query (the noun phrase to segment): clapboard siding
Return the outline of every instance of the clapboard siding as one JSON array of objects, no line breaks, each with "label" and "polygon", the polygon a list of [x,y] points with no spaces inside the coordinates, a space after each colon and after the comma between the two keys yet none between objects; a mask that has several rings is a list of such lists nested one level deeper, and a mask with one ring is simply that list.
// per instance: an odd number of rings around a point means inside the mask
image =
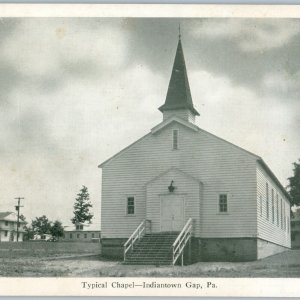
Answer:
[{"label": "clapboard siding", "polygon": [[[276,183],[270,177],[265,171],[261,165],[257,163],[257,207],[258,237],[277,244],[287,247],[291,247],[290,240],[290,227],[289,223],[290,211],[290,204],[288,200]],[[283,226],[281,226],[281,198],[283,203],[283,211],[285,207],[285,215],[286,217],[284,221],[284,213],[283,216]],[[269,196],[269,218],[267,218],[267,193],[266,184],[268,184]],[[272,216],[272,189],[274,192],[274,223]],[[279,213],[278,211],[279,220],[277,220],[277,194],[279,201]]]},{"label": "clapboard siding", "polygon": [[174,116],[178,117],[184,120],[188,121],[192,123],[195,123],[195,115],[188,109],[178,109],[176,110],[168,110],[163,112],[163,119],[164,121]]},{"label": "clapboard siding", "polygon": [[[228,143],[202,130],[196,132],[178,123],[174,122],[154,134],[148,135],[103,165],[102,194],[102,238],[127,238],[146,216],[146,209],[151,214],[149,209],[155,207],[147,204],[147,184],[159,175],[173,167],[198,180],[202,185],[202,199],[199,195],[199,203],[188,201],[187,214],[196,218],[195,236],[204,237],[251,237],[256,236],[257,229],[256,210],[256,157],[243,150]],[[218,194],[228,192],[229,210],[228,214],[218,214]],[[126,196],[132,196],[136,198],[136,215],[127,217],[125,208],[126,202]],[[172,150],[172,129],[179,129],[179,150]],[[185,193],[190,188],[190,193],[195,195],[195,187],[190,187],[186,182]],[[159,212],[152,211],[152,215],[155,223],[154,215]],[[150,194],[148,201],[154,201]]]}]

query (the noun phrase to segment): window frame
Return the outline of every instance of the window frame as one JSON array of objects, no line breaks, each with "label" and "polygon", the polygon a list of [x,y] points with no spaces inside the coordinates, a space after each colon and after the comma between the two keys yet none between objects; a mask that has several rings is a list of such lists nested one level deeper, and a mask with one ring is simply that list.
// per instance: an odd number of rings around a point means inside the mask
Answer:
[{"label": "window frame", "polygon": [[275,212],[274,197],[274,190],[272,187],[271,192],[271,199],[272,211],[271,209],[272,217],[272,222],[274,225],[275,221]]},{"label": "window frame", "polygon": [[260,193],[259,198],[260,212],[260,217],[264,216],[263,215],[263,203],[262,196]]},{"label": "window frame", "polygon": [[[135,216],[136,214],[136,199],[135,195],[127,195],[126,198],[125,206],[125,210],[126,216]],[[133,213],[129,213],[128,209],[129,205],[128,207],[128,202],[130,198],[133,198],[133,205],[130,206],[133,207]]]},{"label": "window frame", "polygon": [[266,186],[266,219],[269,220],[269,185],[267,181]]},{"label": "window frame", "polygon": [[286,231],[287,222],[286,221],[286,209],[285,200],[283,204],[285,205],[283,205],[284,209],[283,207],[284,217],[284,221],[283,230]]},{"label": "window frame", "polygon": [[283,229],[283,200],[281,197],[280,201],[281,199],[280,204],[280,217],[281,229]]},{"label": "window frame", "polygon": [[277,225],[279,228],[279,196],[277,192],[276,194],[276,213]]},{"label": "window frame", "polygon": [[[219,193],[218,194],[218,214],[228,214],[229,210],[228,199],[229,199],[228,194],[228,192],[221,192]],[[226,203],[221,203],[221,198],[222,196],[226,196]],[[221,207],[223,206],[225,205],[226,210],[222,210]]]},{"label": "window frame", "polygon": [[[172,150],[179,150],[179,130],[177,129],[173,129],[172,132]],[[175,142],[176,139],[176,144]]]}]

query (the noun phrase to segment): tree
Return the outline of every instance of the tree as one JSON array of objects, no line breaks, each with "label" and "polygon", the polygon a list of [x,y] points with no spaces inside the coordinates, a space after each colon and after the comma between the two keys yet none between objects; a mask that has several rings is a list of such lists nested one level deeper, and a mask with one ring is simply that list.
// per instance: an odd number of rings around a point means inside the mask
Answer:
[{"label": "tree", "polygon": [[77,193],[77,197],[74,204],[74,216],[71,220],[73,224],[79,223],[83,223],[87,221],[90,222],[93,217],[93,213],[92,215],[89,210],[92,206],[92,204],[90,203],[88,190],[86,186],[83,186],[78,195]]},{"label": "tree", "polygon": [[51,227],[50,232],[52,236],[58,238],[63,236],[64,234],[64,229],[61,222],[57,220],[56,220]]},{"label": "tree", "polygon": [[33,239],[34,235],[34,232],[31,226],[27,226],[28,222],[27,223],[26,218],[22,213],[19,217],[20,220],[24,222],[25,222],[23,227],[24,229],[23,239],[24,241],[28,240]]},{"label": "tree", "polygon": [[30,226],[24,226],[24,230],[25,230],[23,238],[24,241],[33,239],[34,237],[35,232],[34,231],[32,227]]},{"label": "tree", "polygon": [[44,215],[40,217],[36,217],[36,219],[32,221],[32,222],[31,226],[34,232],[38,234],[49,234],[51,229],[51,223],[45,215]]},{"label": "tree", "polygon": [[294,174],[292,177],[288,178],[289,182],[288,189],[289,194],[291,198],[291,206],[295,205],[298,206],[300,205],[300,160],[299,158],[299,163],[295,162],[294,164],[293,162],[294,168],[293,170]]},{"label": "tree", "polygon": [[22,213],[19,217],[19,219],[27,224],[26,218]]}]

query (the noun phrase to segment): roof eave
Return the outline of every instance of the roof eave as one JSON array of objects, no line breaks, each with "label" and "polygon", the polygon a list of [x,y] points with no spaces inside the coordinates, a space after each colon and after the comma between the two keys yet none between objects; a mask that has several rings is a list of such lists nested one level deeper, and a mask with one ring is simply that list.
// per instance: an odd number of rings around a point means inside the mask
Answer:
[{"label": "roof eave", "polygon": [[169,107],[165,104],[161,106],[158,109],[163,113],[165,111],[169,111],[181,109],[187,109],[191,111],[194,115],[200,116],[199,112],[192,106],[193,107],[185,106],[186,105],[178,106],[172,106],[174,107],[169,106]]}]

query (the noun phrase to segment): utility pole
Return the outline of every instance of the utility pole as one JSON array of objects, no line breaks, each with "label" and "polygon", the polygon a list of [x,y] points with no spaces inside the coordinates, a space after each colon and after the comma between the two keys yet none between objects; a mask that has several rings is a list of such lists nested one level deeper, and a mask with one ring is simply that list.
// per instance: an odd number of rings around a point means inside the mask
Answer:
[{"label": "utility pole", "polygon": [[19,200],[18,201],[18,205],[15,206],[15,208],[17,211],[17,243],[19,239],[19,222],[20,212],[20,208],[24,206],[21,206],[20,204],[20,200],[25,198],[23,197],[16,197],[15,199]]}]

